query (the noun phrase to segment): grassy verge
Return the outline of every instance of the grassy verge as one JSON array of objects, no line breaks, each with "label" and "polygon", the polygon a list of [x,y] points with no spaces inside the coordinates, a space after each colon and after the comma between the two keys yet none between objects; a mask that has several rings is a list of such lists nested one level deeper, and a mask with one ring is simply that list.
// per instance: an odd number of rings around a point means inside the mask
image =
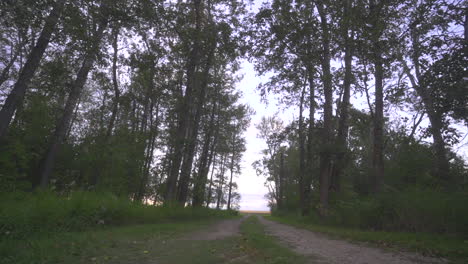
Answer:
[{"label": "grassy verge", "polygon": [[79,232],[50,233],[49,235],[30,239],[16,239],[0,240],[0,263],[5,264],[21,264],[32,263],[36,264],[65,263],[73,264],[78,263],[134,263],[135,260],[144,263],[151,258],[154,258],[155,254],[162,254],[155,248],[162,245],[168,240],[173,238],[179,235],[207,225],[212,221],[202,220],[196,221],[189,221],[170,223],[150,224],[119,227],[109,227],[98,230]]},{"label": "grassy verge", "polygon": [[331,235],[335,237],[349,239],[364,242],[368,242],[383,247],[401,249],[419,252],[425,255],[448,258],[454,263],[468,263],[468,240],[458,237],[438,234],[422,233],[394,232],[371,231],[320,225],[308,222],[305,218],[291,217],[283,217],[269,216],[268,219],[306,229],[313,231]]},{"label": "grassy verge", "polygon": [[143,263],[178,264],[213,264],[222,263],[245,264],[259,264],[304,263],[304,259],[278,244],[269,236],[265,234],[262,226],[256,218],[249,218],[241,226],[241,235],[219,240],[187,240],[183,238],[186,233],[209,226],[214,220],[193,220],[180,222],[113,227],[109,227],[98,230],[75,232],[53,233],[47,236],[33,238],[28,240],[0,240],[0,264],[21,264],[32,263],[36,264],[67,263],[73,264],[96,263],[115,263],[120,264]]},{"label": "grassy verge", "polygon": [[0,238],[5,237],[12,239],[29,239],[36,236],[42,236],[56,232],[65,232],[82,231],[104,227],[161,223],[177,221],[185,221],[232,216],[236,212],[232,212],[202,208],[158,207],[136,203],[124,198],[120,198],[108,193],[84,192],[75,192],[67,196],[59,196],[50,192],[42,193],[10,193],[0,195]]}]

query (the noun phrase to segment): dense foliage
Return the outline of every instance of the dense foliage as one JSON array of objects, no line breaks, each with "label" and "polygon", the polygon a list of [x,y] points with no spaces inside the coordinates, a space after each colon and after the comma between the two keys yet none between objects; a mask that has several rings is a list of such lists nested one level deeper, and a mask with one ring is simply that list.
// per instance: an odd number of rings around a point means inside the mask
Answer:
[{"label": "dense foliage", "polygon": [[271,209],[281,214],[287,212],[310,216],[323,223],[368,229],[443,232],[467,235],[468,210],[464,206],[468,200],[468,170],[466,158],[460,155],[467,147],[459,144],[467,135],[468,83],[466,79],[467,69],[467,14],[461,1],[414,1],[410,0],[378,1],[347,0],[343,1],[273,1],[264,4],[252,18],[249,30],[250,56],[260,74],[268,74],[269,80],[258,87],[263,95],[276,94],[283,106],[293,108],[298,112],[290,123],[286,123],[275,116],[263,118],[257,126],[260,135],[267,143],[263,158],[253,163],[258,174],[266,176]]},{"label": "dense foliage", "polygon": [[25,1],[1,1],[0,6],[0,81],[0,191],[26,191],[49,188],[65,196],[72,190],[94,190],[108,192],[137,201],[156,204],[177,203],[182,205],[209,206],[236,208],[240,198],[235,180],[240,171],[239,163],[245,148],[243,133],[249,124],[251,109],[239,101],[242,95],[234,87],[238,79],[239,60],[246,48],[241,38],[242,20],[245,13],[244,3],[236,1],[167,1],[53,0]]}]

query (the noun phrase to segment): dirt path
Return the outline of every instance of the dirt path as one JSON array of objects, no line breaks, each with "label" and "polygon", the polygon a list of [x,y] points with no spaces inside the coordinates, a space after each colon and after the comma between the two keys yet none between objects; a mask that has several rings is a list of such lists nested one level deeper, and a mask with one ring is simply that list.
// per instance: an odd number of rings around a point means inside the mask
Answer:
[{"label": "dirt path", "polygon": [[282,242],[299,254],[311,257],[311,263],[320,263],[339,264],[343,263],[352,264],[405,264],[428,263],[447,263],[439,259],[431,258],[412,253],[402,252],[392,252],[355,243],[351,243],[343,240],[338,240],[332,239],[320,234],[271,221],[267,220],[263,217],[259,217],[260,222],[266,226],[267,232],[278,238]]},{"label": "dirt path", "polygon": [[246,219],[245,215],[244,217],[240,218],[220,221],[206,229],[196,231],[185,236],[180,239],[187,240],[214,240],[223,239],[232,236],[239,235],[241,223]]}]

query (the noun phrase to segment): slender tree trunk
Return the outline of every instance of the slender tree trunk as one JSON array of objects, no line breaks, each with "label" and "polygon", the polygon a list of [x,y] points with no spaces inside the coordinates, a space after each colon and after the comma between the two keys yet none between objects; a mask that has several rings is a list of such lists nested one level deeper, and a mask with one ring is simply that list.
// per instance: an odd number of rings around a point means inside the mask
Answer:
[{"label": "slender tree trunk", "polygon": [[332,79],[330,67],[330,38],[329,25],[327,19],[327,14],[325,11],[322,1],[317,1],[316,5],[320,16],[320,21],[322,32],[322,71],[325,101],[324,106],[324,117],[322,135],[322,149],[320,155],[320,210],[319,212],[322,216],[328,214],[329,190],[329,184],[331,168],[331,155],[330,151],[332,136],[332,124],[333,98]]},{"label": "slender tree trunk", "polygon": [[313,165],[314,161],[313,144],[313,131],[314,127],[315,102],[314,98],[315,92],[312,66],[310,66],[308,71],[309,93],[309,117],[307,151],[307,168],[306,177],[304,183],[304,207],[302,207],[302,215],[309,215],[310,211],[311,187],[313,176]]},{"label": "slender tree trunk", "polygon": [[205,102],[206,96],[205,96],[208,83],[209,74],[209,70],[211,69],[216,44],[212,44],[206,61],[205,68],[198,87],[199,93],[197,102],[197,106],[192,126],[191,133],[186,143],[185,153],[184,157],[184,161],[182,165],[179,184],[178,189],[178,195],[177,200],[181,205],[185,205],[188,197],[188,190],[193,161],[197,144],[197,141],[200,123],[201,116],[203,111],[203,107]]},{"label": "slender tree trunk", "polygon": [[434,108],[434,103],[429,93],[425,87],[421,87],[415,77],[411,73],[406,63],[404,63],[405,71],[410,80],[412,85],[420,97],[422,101],[431,124],[430,129],[433,139],[433,143],[432,147],[434,151],[435,155],[435,162],[436,174],[441,180],[446,181],[449,179],[450,172],[450,167],[447,155],[446,145],[442,135],[442,130],[443,126],[441,114],[440,116]]},{"label": "slender tree trunk", "polygon": [[277,204],[278,210],[282,210],[284,206],[284,201],[285,175],[284,156],[284,152],[282,149],[280,152],[280,159],[279,178],[279,186]]},{"label": "slender tree trunk", "polygon": [[201,21],[201,0],[193,0],[195,16],[195,30],[194,43],[187,64],[187,80],[186,91],[178,111],[179,117],[178,125],[175,133],[174,146],[174,151],[171,164],[171,168],[167,179],[165,195],[164,194],[165,203],[174,203],[177,197],[177,182],[179,175],[184,149],[186,142],[187,131],[189,123],[188,113],[190,113],[192,109],[194,88],[196,79],[196,67],[199,65],[200,57],[199,53],[201,41],[200,37]]},{"label": "slender tree trunk", "polygon": [[112,131],[114,128],[116,118],[118,111],[120,96],[120,91],[118,86],[117,69],[118,49],[118,45],[119,27],[118,29],[117,26],[113,29],[113,34],[112,45],[114,53],[113,52],[112,67],[112,81],[114,92],[114,97],[111,115],[108,128],[106,132],[106,136],[105,136],[107,143],[110,138]]},{"label": "slender tree trunk", "polygon": [[211,203],[212,194],[213,178],[214,173],[216,164],[216,153],[214,153],[213,164],[211,172],[210,180],[209,182],[208,193],[206,201],[206,207],[209,208],[209,206]]},{"label": "slender tree trunk", "polygon": [[[449,182],[450,180],[450,166],[447,153],[446,144],[442,134],[443,132],[443,116],[438,112],[428,89],[419,85],[421,79],[420,62],[420,39],[415,29],[411,29],[411,33],[413,49],[412,59],[415,66],[416,81],[414,77],[410,80],[415,88],[422,101],[428,115],[431,124],[430,129],[433,139],[433,147],[435,155],[436,174],[442,181]],[[410,74],[409,68],[406,73]],[[468,15],[468,8],[465,9]],[[466,22],[465,20],[465,31],[466,29]],[[464,50],[468,50],[466,46]]]},{"label": "slender tree trunk", "polygon": [[[232,187],[232,183],[234,172],[234,166],[235,152],[233,149],[232,158],[231,156],[230,173],[230,178],[229,185],[228,198],[227,209],[230,210],[231,208],[231,203]],[[233,142],[234,140],[234,134],[233,136]]]},{"label": "slender tree trunk", "polygon": [[346,166],[347,140],[348,132],[349,128],[348,123],[350,103],[350,90],[352,78],[352,64],[353,50],[352,37],[349,36],[349,10],[351,1],[349,0],[344,1],[344,17],[343,34],[345,49],[345,54],[344,58],[345,64],[345,72],[343,86],[343,96],[340,108],[340,114],[338,127],[337,140],[338,152],[336,155],[336,160],[334,168],[332,172],[331,182],[330,186],[332,190],[339,192],[341,188],[341,175],[342,171]]},{"label": "slender tree trunk", "polygon": [[65,0],[58,0],[55,4],[51,12],[47,18],[44,26],[36,44],[29,54],[26,62],[19,75],[18,79],[0,111],[0,139],[4,137],[6,134],[15,111],[20,104],[22,104],[26,91],[31,80],[39,66],[44,53],[50,41],[51,36],[55,29],[56,25],[63,10],[65,2]]},{"label": "slender tree trunk", "polygon": [[[217,110],[217,103],[215,100],[212,107],[208,129],[205,133],[205,138],[201,156],[200,161],[197,178],[195,180],[193,196],[193,206],[199,206],[203,205],[204,196],[205,192],[205,187],[207,179],[207,176],[213,154],[216,141],[217,135],[215,137],[211,143],[212,134],[215,129],[215,114]],[[217,123],[216,135],[219,130],[219,120]]]},{"label": "slender tree trunk", "polygon": [[306,188],[306,168],[305,163],[306,159],[305,154],[305,134],[303,113],[305,93],[307,88],[304,86],[301,93],[299,109],[299,122],[298,126],[299,146],[299,189],[300,207],[304,209],[307,205],[305,204],[307,200],[305,196]]},{"label": "slender tree trunk", "polygon": [[383,152],[383,127],[384,123],[383,116],[383,67],[382,58],[379,50],[376,48],[374,61],[375,73],[374,72],[375,86],[375,104],[374,117],[373,140],[373,175],[372,184],[373,192],[377,193],[382,190],[384,173]]},{"label": "slender tree trunk", "polygon": [[223,191],[222,189],[224,185],[224,179],[226,164],[225,165],[226,161],[227,154],[223,156],[223,160],[221,166],[221,170],[219,175],[220,179],[217,190],[217,200],[216,209],[220,209],[220,205],[223,193]]},{"label": "slender tree trunk", "polygon": [[[33,183],[33,188],[38,186],[39,183],[42,188],[47,187],[51,173],[53,169],[56,157],[72,117],[73,111],[78,101],[88,76],[88,74],[92,67],[99,49],[99,45],[102,40],[104,31],[107,25],[107,17],[103,17],[99,24],[98,30],[95,34],[89,49],[86,54],[81,67],[78,73],[75,81],[72,86],[62,117],[57,124],[55,131],[51,138],[49,147],[46,153],[40,163],[38,172],[40,181]],[[106,7],[101,6],[101,10]]]},{"label": "slender tree trunk", "polygon": [[372,61],[374,65],[375,97],[375,102],[373,118],[373,143],[372,166],[372,177],[371,181],[372,191],[375,193],[381,192],[383,186],[384,172],[383,149],[384,146],[383,141],[383,128],[384,124],[383,107],[383,81],[384,75],[382,51],[382,42],[380,41],[380,37],[384,29],[382,23],[380,16],[382,12],[381,12],[384,6],[384,2],[370,1],[370,12],[373,17],[371,23],[372,27],[371,30],[372,52]]}]

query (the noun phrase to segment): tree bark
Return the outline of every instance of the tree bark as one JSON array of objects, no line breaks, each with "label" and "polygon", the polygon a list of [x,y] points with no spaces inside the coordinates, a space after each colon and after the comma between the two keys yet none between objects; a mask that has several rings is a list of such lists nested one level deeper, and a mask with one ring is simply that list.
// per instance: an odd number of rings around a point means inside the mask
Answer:
[{"label": "tree bark", "polygon": [[217,103],[215,98],[215,100],[212,107],[209,124],[208,128],[205,134],[205,138],[199,165],[197,178],[195,180],[193,196],[193,206],[202,206],[204,201],[205,189],[209,167],[210,167],[212,159],[214,152],[214,146],[216,145],[217,135],[219,132],[219,119],[217,123],[216,135],[211,143],[212,134],[215,129],[215,114],[217,110]]},{"label": "tree bark", "polygon": [[213,177],[215,169],[216,161],[216,153],[214,153],[213,162],[213,164],[211,172],[210,180],[209,182],[208,193],[206,201],[206,206],[208,209],[211,202],[212,192],[213,181]]},{"label": "tree bark", "polygon": [[[229,186],[228,197],[227,210],[230,210],[231,208],[231,203],[232,187],[232,183],[234,172],[234,165],[235,155],[235,151],[233,148],[232,158],[231,156],[230,173],[230,179]],[[233,142],[234,144],[235,136],[235,135],[233,135]]]},{"label": "tree bark", "polygon": [[184,146],[186,145],[188,124],[189,122],[189,117],[188,113],[190,113],[192,109],[194,88],[196,79],[196,68],[199,64],[200,56],[199,52],[201,39],[200,40],[201,18],[201,0],[193,0],[195,16],[195,31],[194,42],[187,64],[187,80],[186,91],[178,112],[179,116],[178,125],[175,134],[175,138],[173,143],[174,149],[170,171],[167,179],[165,195],[164,196],[165,204],[174,203],[177,197],[177,179],[178,181],[184,150]]},{"label": "tree bark", "polygon": [[299,176],[298,174],[299,181],[300,207],[305,209],[306,205],[306,200],[305,194],[306,190],[306,182],[305,177],[306,179],[305,146],[305,133],[303,116],[304,100],[306,89],[305,85],[301,92],[300,102],[299,109],[299,122],[298,126],[299,148]]},{"label": "tree bark", "polygon": [[280,152],[280,159],[279,178],[279,182],[278,197],[277,202],[278,210],[282,210],[284,206],[284,201],[285,175],[284,156],[284,152],[282,149]]},{"label": "tree bark", "polygon": [[108,142],[114,128],[116,118],[118,110],[120,97],[120,91],[118,85],[117,71],[118,49],[118,45],[119,27],[118,29],[117,26],[113,30],[113,40],[112,45],[114,53],[113,52],[112,67],[112,81],[114,92],[114,97],[111,116],[110,119],[108,129],[107,129],[105,137],[107,142]]},{"label": "tree bark", "polygon": [[371,26],[370,31],[370,40],[372,44],[371,51],[371,60],[374,65],[375,97],[373,119],[373,134],[372,157],[371,192],[378,193],[382,191],[384,175],[384,170],[383,149],[384,145],[383,140],[383,128],[384,124],[383,107],[383,87],[384,71],[383,67],[382,42],[380,39],[384,29],[383,20],[382,22],[381,14],[385,4],[384,2],[370,1],[369,6],[369,13],[372,18],[370,22]]},{"label": "tree bark", "polygon": [[39,66],[44,53],[50,41],[52,33],[53,33],[64,8],[65,0],[58,0],[55,4],[51,12],[47,18],[44,26],[36,44],[29,54],[25,64],[20,73],[18,79],[0,111],[0,139],[2,139],[6,134],[13,116],[17,108],[23,102],[25,94],[31,80]]},{"label": "tree bark", "polygon": [[375,70],[374,76],[375,82],[375,107],[373,123],[374,123],[373,134],[373,175],[372,184],[373,192],[377,193],[382,190],[384,173],[383,152],[383,127],[384,123],[383,116],[383,65],[381,55],[378,50],[376,51],[374,64]]},{"label": "tree bark", "polygon": [[345,66],[345,71],[343,85],[343,97],[340,106],[340,113],[337,136],[337,141],[338,151],[336,154],[336,161],[332,173],[330,188],[334,191],[339,192],[341,188],[341,175],[342,171],[346,166],[347,140],[348,132],[349,128],[348,123],[350,103],[350,90],[352,78],[352,64],[353,50],[352,37],[349,36],[349,18],[350,0],[344,1],[344,26],[342,35],[344,40],[345,52],[344,58]]},{"label": "tree bark", "polygon": [[327,14],[324,8],[322,1],[317,1],[316,5],[319,13],[322,32],[322,63],[321,61],[325,100],[324,107],[324,117],[322,135],[322,149],[320,155],[320,208],[319,213],[323,216],[328,213],[329,191],[329,182],[331,167],[331,155],[330,151],[332,135],[332,116],[333,98],[332,79],[330,67],[330,37],[329,26],[327,18]]},{"label": "tree bark", "polygon": [[311,185],[312,184],[313,176],[314,151],[313,148],[313,132],[315,124],[315,120],[314,116],[315,112],[315,103],[314,96],[315,92],[313,72],[312,66],[310,66],[308,70],[309,94],[309,117],[307,151],[307,168],[306,177],[304,183],[304,205],[301,209],[304,216],[310,214]]},{"label": "tree bark", "polygon": [[[78,101],[89,73],[93,65],[99,50],[99,45],[102,40],[104,31],[107,26],[107,16],[105,16],[99,21],[98,29],[93,38],[90,49],[87,51],[81,67],[73,84],[62,116],[56,126],[55,131],[51,138],[49,147],[42,159],[39,166],[38,174],[40,181],[33,182],[33,188],[37,187],[39,184],[41,188],[47,188],[50,176],[53,169],[56,157],[69,125],[73,114],[73,111]],[[104,3],[100,9],[105,10]]]},{"label": "tree bark", "polygon": [[211,70],[216,44],[214,39],[214,43],[210,48],[208,56],[206,62],[203,74],[199,80],[200,84],[198,85],[197,89],[199,93],[197,102],[197,106],[194,118],[192,125],[191,133],[186,143],[185,153],[184,157],[184,161],[182,165],[179,184],[178,189],[178,195],[177,200],[181,205],[185,205],[188,197],[188,190],[194,155],[197,144],[200,122],[206,97],[206,91],[208,83],[210,68]]},{"label": "tree bark", "polygon": [[216,209],[220,209],[220,203],[222,198],[223,190],[222,190],[224,183],[224,177],[226,165],[225,166],[226,160],[226,155],[223,156],[223,162],[222,160],[220,175],[219,174],[220,179],[217,190],[217,202]]}]

